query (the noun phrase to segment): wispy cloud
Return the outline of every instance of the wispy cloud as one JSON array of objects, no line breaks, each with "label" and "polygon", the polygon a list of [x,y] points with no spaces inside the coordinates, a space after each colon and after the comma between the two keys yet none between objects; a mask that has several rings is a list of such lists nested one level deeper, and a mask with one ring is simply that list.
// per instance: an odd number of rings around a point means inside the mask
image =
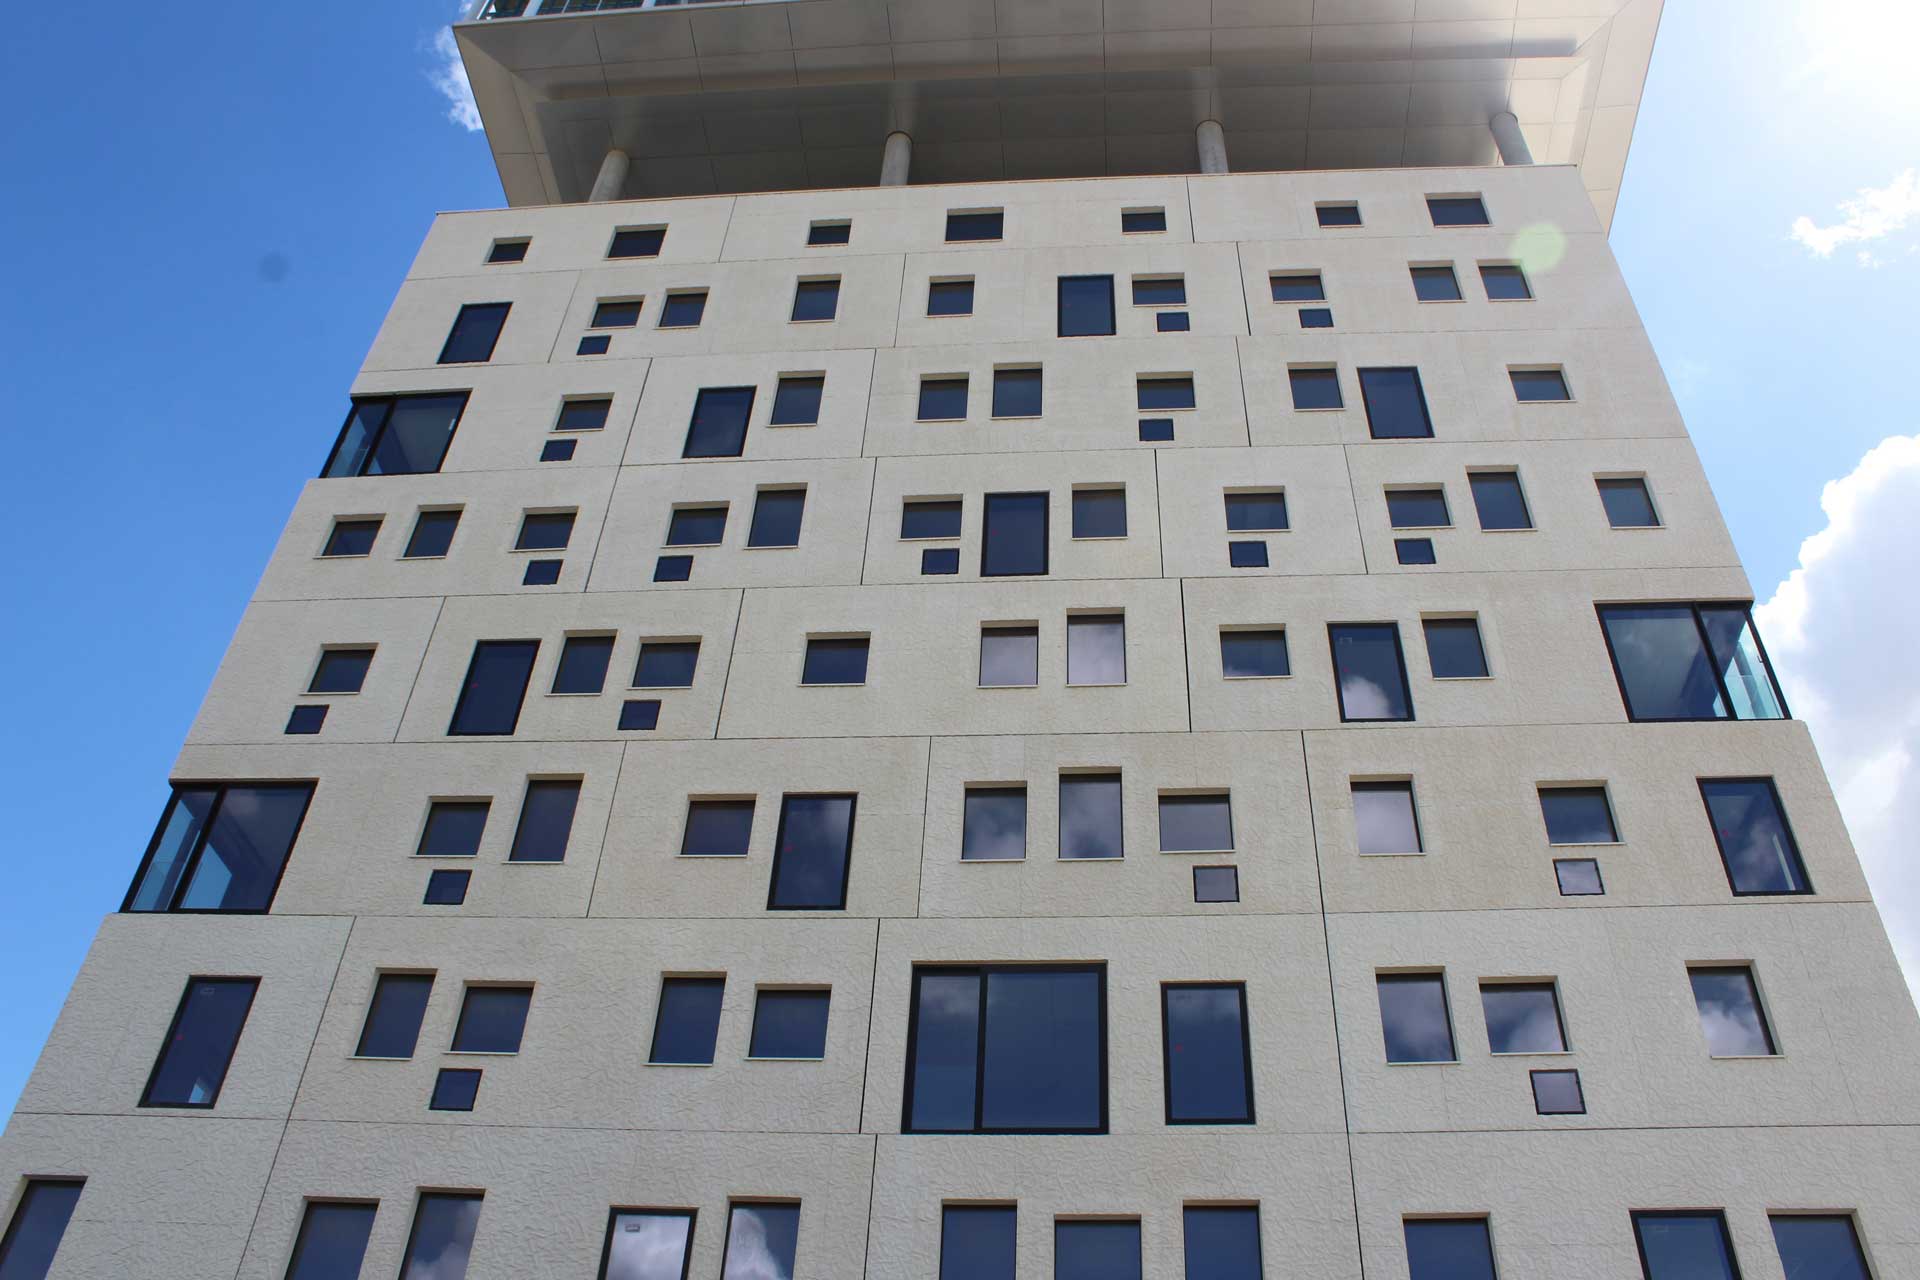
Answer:
[{"label": "wispy cloud", "polygon": [[[1837,205],[1841,220],[1823,227],[1806,215],[1799,216],[1792,226],[1792,238],[1821,258],[1829,258],[1840,246],[1880,240],[1901,233],[1920,219],[1920,173],[1910,167],[1885,187],[1860,189],[1854,197]],[[1872,253],[1862,252],[1857,259],[1862,266],[1873,267],[1881,263]]]},{"label": "wispy cloud", "polygon": [[[435,32],[429,46],[434,61],[426,73],[428,79],[448,101],[447,119],[471,132],[482,130],[482,122],[465,66],[450,27],[442,27]],[[456,17],[463,17],[471,6],[466,0],[456,3]]]}]

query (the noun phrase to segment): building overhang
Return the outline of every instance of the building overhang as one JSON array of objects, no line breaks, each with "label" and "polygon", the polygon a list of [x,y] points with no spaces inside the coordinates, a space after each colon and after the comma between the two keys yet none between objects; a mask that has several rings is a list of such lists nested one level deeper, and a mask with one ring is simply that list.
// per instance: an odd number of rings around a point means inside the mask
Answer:
[{"label": "building overhang", "polygon": [[1576,164],[1604,223],[1611,222],[1663,3],[1659,0],[1176,0],[729,0],[541,14],[560,0],[529,0],[522,16],[485,16],[515,0],[481,0],[455,31],[509,203],[516,206],[584,200],[610,147],[633,159],[623,195],[641,197],[860,186],[877,181],[885,136],[896,130],[912,135],[914,183],[1195,172],[1195,126],[1220,121],[1234,172],[1499,164],[1488,121],[1501,111],[1515,114],[1536,162]]}]

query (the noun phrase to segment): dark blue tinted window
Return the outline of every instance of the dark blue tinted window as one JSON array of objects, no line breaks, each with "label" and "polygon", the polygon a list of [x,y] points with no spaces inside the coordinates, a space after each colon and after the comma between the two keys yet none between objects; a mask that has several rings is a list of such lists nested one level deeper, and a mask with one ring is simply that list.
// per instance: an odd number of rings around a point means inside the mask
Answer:
[{"label": "dark blue tinted window", "polygon": [[1486,1219],[1451,1219],[1447,1220],[1406,1220],[1404,1227],[1410,1280],[1497,1280]]},{"label": "dark blue tinted window", "polygon": [[851,222],[831,222],[810,224],[807,242],[809,246],[819,246],[842,245],[850,242]]},{"label": "dark blue tinted window", "polygon": [[1137,1221],[1055,1221],[1054,1280],[1142,1280],[1140,1225]]},{"label": "dark blue tinted window", "polygon": [[1724,1217],[1718,1212],[1689,1213],[1637,1213],[1632,1216],[1646,1280],[1739,1280]]},{"label": "dark blue tinted window", "polygon": [[1434,435],[1418,370],[1410,367],[1362,368],[1359,374],[1371,435],[1375,439],[1426,438]]},{"label": "dark blue tinted window", "polygon": [[1164,232],[1167,228],[1165,209],[1123,210],[1121,220],[1123,233],[1130,234],[1137,233]]},{"label": "dark blue tinted window", "polygon": [[1489,220],[1481,198],[1475,196],[1462,197],[1429,197],[1427,201],[1433,225],[1437,227],[1487,225]]},{"label": "dark blue tinted window", "polygon": [[437,473],[468,400],[465,392],[451,394],[383,397],[356,399],[322,475],[326,477]]},{"label": "dark blue tinted window", "polygon": [[487,260],[488,264],[507,264],[524,262],[531,242],[523,240],[505,240],[495,241],[491,247]]},{"label": "dark blue tinted window", "polygon": [[1224,496],[1227,525],[1229,532],[1268,531],[1285,530],[1289,527],[1285,493],[1278,491],[1229,493]]},{"label": "dark blue tinted window", "polygon": [[667,978],[662,984],[649,1061],[658,1064],[711,1064],[713,1060],[724,991],[724,978]]},{"label": "dark blue tinted window", "polygon": [[549,440],[543,444],[539,458],[540,462],[567,461],[574,457],[577,443],[574,439]]},{"label": "dark blue tinted window", "polygon": [[575,432],[600,430],[605,427],[611,408],[611,398],[593,398],[567,401],[563,403],[554,431]]},{"label": "dark blue tinted window", "polygon": [[961,859],[971,861],[1018,860],[1026,856],[1027,793],[1025,787],[987,788],[967,788],[964,799]]},{"label": "dark blue tinted window", "polygon": [[697,327],[702,320],[708,296],[704,290],[698,292],[670,293],[666,297],[657,326],[663,328]]},{"label": "dark blue tinted window", "polygon": [[667,228],[646,228],[617,231],[614,237],[608,255],[609,259],[657,256],[661,250]]},{"label": "dark blue tinted window", "polygon": [[642,644],[632,685],[637,688],[689,687],[693,684],[700,646],[699,641],[685,642],[651,642]]},{"label": "dark blue tinted window", "polygon": [[755,395],[754,387],[704,388],[698,394],[683,449],[684,458],[737,457],[742,454]]},{"label": "dark blue tinted window", "polygon": [[1387,1061],[1397,1063],[1455,1062],[1456,1057],[1442,975],[1433,973],[1379,975],[1376,979]]},{"label": "dark blue tinted window", "polygon": [[907,539],[950,538],[959,536],[961,530],[962,502],[939,500],[935,501],[910,501],[903,503],[900,538]]},{"label": "dark blue tinted window", "polygon": [[1175,437],[1173,420],[1164,418],[1141,419],[1138,428],[1138,437],[1141,442],[1171,442]]},{"label": "dark blue tinted window", "polygon": [[1870,1280],[1854,1223],[1847,1216],[1799,1216],[1777,1215],[1769,1219],[1786,1280]]},{"label": "dark blue tinted window", "polygon": [[1284,629],[1222,630],[1221,635],[1222,674],[1228,678],[1285,676],[1291,673]]},{"label": "dark blue tinted window", "polygon": [[1423,624],[1431,671],[1435,679],[1486,677],[1489,673],[1477,623],[1474,619],[1426,619]]},{"label": "dark blue tinted window", "polygon": [[1101,336],[1115,334],[1115,313],[1112,275],[1093,276],[1063,276],[1058,279],[1058,336]]},{"label": "dark blue tinted window", "polygon": [[1017,1210],[1012,1206],[973,1206],[950,1205],[943,1208],[939,1280],[1016,1280]]},{"label": "dark blue tinted window", "polygon": [[921,554],[921,574],[931,576],[956,575],[959,570],[959,548],[924,548]]},{"label": "dark blue tinted window", "polygon": [[84,1185],[81,1181],[35,1180],[28,1183],[5,1235],[0,1241],[0,1280],[45,1280]]},{"label": "dark blue tinted window", "polygon": [[605,334],[592,334],[581,337],[575,353],[580,356],[606,354],[610,348],[610,336]]},{"label": "dark blue tinted window", "polygon": [[270,904],[313,791],[306,783],[273,785],[193,786],[178,788],[165,811],[122,908],[134,912],[185,910],[220,911],[264,911]]},{"label": "dark blue tinted window", "polygon": [[1119,773],[1062,775],[1059,781],[1059,811],[1058,856],[1064,859],[1085,858],[1113,858],[1124,856],[1124,829],[1122,805],[1122,777]]},{"label": "dark blue tinted window", "polygon": [[356,557],[370,554],[382,524],[380,519],[364,520],[341,520],[334,523],[322,555],[328,557]]},{"label": "dark blue tinted window", "polygon": [[1133,305],[1138,306],[1184,306],[1188,300],[1183,276],[1168,278],[1135,278],[1131,283]]},{"label": "dark blue tinted window", "polygon": [[576,780],[532,780],[528,784],[509,857],[509,861],[554,862],[564,860],[579,795],[580,783]]},{"label": "dark blue tinted window", "polygon": [[1040,368],[1025,369],[999,369],[994,372],[992,400],[992,416],[998,418],[1040,416],[1043,405],[1043,377]]},{"label": "dark blue tinted window", "polygon": [[1524,273],[1520,267],[1508,265],[1481,265],[1480,272],[1487,295],[1490,300],[1519,300],[1530,299],[1532,295]]},{"label": "dark blue tinted window", "polygon": [[482,1204],[480,1195],[425,1194],[421,1196],[410,1235],[407,1254],[399,1280],[464,1280]]},{"label": "dark blue tinted window", "polygon": [[1095,1132],[1106,1127],[1104,974],[1098,969],[916,970],[910,1049],[907,1129],[928,1132]]},{"label": "dark blue tinted window", "polygon": [[467,870],[442,869],[431,871],[423,899],[423,905],[459,905],[464,904],[472,873]]},{"label": "dark blue tinted window", "polygon": [[1702,606],[1670,605],[1603,606],[1599,612],[1631,720],[1783,719],[1786,711],[1744,605]]},{"label": "dark blue tinted window", "polygon": [[987,494],[985,498],[981,567],[981,576],[1045,575],[1049,569],[1049,495],[1045,493]]},{"label": "dark blue tinted window", "polygon": [[964,241],[997,240],[1003,237],[1003,211],[996,210],[984,212],[951,212],[947,215],[945,239],[949,242]]},{"label": "dark blue tinted window", "polygon": [[1389,490],[1385,495],[1391,526],[1396,529],[1413,528],[1447,527],[1451,522],[1443,490],[1439,488]]},{"label": "dark blue tinted window", "polygon": [[1396,624],[1335,624],[1328,627],[1342,721],[1387,720],[1410,720],[1414,717]]},{"label": "dark blue tinted window", "polygon": [[551,690],[554,694],[598,694],[602,690],[614,643],[613,636],[568,636],[565,641]]},{"label": "dark blue tinted window", "polygon": [[531,987],[472,986],[466,990],[451,1048],[456,1052],[515,1054],[519,1051],[532,995]]},{"label": "dark blue tinted window", "polygon": [[1570,400],[1571,396],[1563,373],[1557,370],[1511,370],[1510,379],[1517,398],[1521,402],[1549,402]]},{"label": "dark blue tinted window", "polygon": [[1249,568],[1254,567],[1268,567],[1269,563],[1267,543],[1256,541],[1236,541],[1229,543],[1229,561],[1231,567]]},{"label": "dark blue tinted window", "polygon": [[1617,842],[1618,838],[1605,789],[1598,787],[1566,787],[1562,788],[1544,788],[1539,791],[1540,804],[1550,844],[1567,845]]},{"label": "dark blue tinted window", "polygon": [[798,544],[807,492],[803,489],[759,490],[751,520],[747,545],[751,547],[792,547]]},{"label": "dark blue tinted window", "polygon": [[931,316],[970,315],[973,310],[974,283],[971,279],[954,281],[933,281],[929,283],[927,314]]},{"label": "dark blue tinted window", "polygon": [[914,1006],[911,1018],[906,1129],[919,1132],[964,1132],[977,1128],[977,1072],[981,1014],[981,977],[976,971],[930,971],[915,973]]},{"label": "dark blue tinted window", "polygon": [[655,571],[652,580],[656,582],[682,582],[690,579],[693,562],[693,557],[689,555],[662,555],[656,559]]},{"label": "dark blue tinted window", "polygon": [[778,830],[768,907],[776,910],[843,909],[845,905],[856,797],[851,795],[785,796]]},{"label": "dark blue tinted window", "polygon": [[509,303],[465,304],[460,310],[438,358],[439,364],[474,363],[489,361],[510,308]]},{"label": "dark blue tinted window", "polygon": [[864,638],[812,638],[807,641],[802,677],[802,685],[856,685],[865,683],[870,642]]},{"label": "dark blue tinted window", "polygon": [[447,554],[461,515],[457,510],[422,511],[417,519],[404,554],[406,558],[438,558]]},{"label": "dark blue tinted window", "polygon": [[553,585],[558,582],[564,562],[557,559],[532,559],[527,561],[522,583],[526,586],[541,585]]},{"label": "dark blue tinted window", "polygon": [[1155,314],[1156,332],[1189,332],[1191,327],[1189,314],[1183,311],[1166,311]]},{"label": "dark blue tinted window", "polygon": [[412,1058],[416,1047],[418,1035],[434,982],[433,976],[426,974],[381,974],[378,979],[356,1050],[356,1056],[401,1059]]},{"label": "dark blue tinted window", "polygon": [[1653,506],[1645,481],[1639,478],[1599,479],[1597,485],[1610,526],[1614,528],[1637,528],[1658,527],[1660,522]]},{"label": "dark blue tinted window", "polygon": [[1730,884],[1736,894],[1797,894],[1811,891],[1797,846],[1772,783],[1769,779],[1713,779],[1699,782]]},{"label": "dark blue tinted window", "polygon": [[1143,412],[1193,409],[1196,403],[1193,380],[1189,377],[1169,378],[1138,378],[1136,384],[1137,408]]},{"label": "dark blue tinted window", "polygon": [[1194,902],[1199,903],[1230,903],[1239,901],[1239,890],[1237,868],[1232,866],[1193,867]]},{"label": "dark blue tinted window", "polygon": [[921,420],[953,420],[964,419],[967,412],[968,378],[924,378],[920,384],[917,417]]},{"label": "dark blue tinted window", "polygon": [[664,545],[672,547],[713,545],[722,542],[729,510],[724,506],[678,508],[673,511]]},{"label": "dark blue tinted window", "polygon": [[1417,299],[1421,301],[1455,301],[1463,299],[1454,270],[1449,266],[1411,268],[1411,275]]},{"label": "dark blue tinted window", "polygon": [[317,735],[323,727],[328,709],[327,705],[297,705],[292,710],[284,730],[287,735]]},{"label": "dark blue tinted window", "polygon": [[357,693],[361,688],[373,657],[374,650],[370,648],[358,649],[330,649],[323,652],[310,681],[308,693]]},{"label": "dark blue tinted window", "polygon": [[567,548],[576,516],[571,512],[553,513],[529,513],[524,515],[516,541],[515,550],[559,550]]},{"label": "dark blue tinted window", "polygon": [[1316,272],[1270,276],[1270,295],[1275,302],[1295,302],[1324,301],[1326,297],[1322,277]]},{"label": "dark blue tinted window", "polygon": [[422,837],[416,852],[419,856],[438,857],[476,857],[491,805],[486,801],[438,801],[431,804]]},{"label": "dark blue tinted window", "polygon": [[660,708],[660,703],[656,700],[629,700],[622,704],[617,727],[624,731],[650,730],[657,727]]},{"label": "dark blue tinted window", "polygon": [[1253,1207],[1190,1206],[1183,1209],[1185,1280],[1262,1280],[1263,1273],[1260,1239],[1259,1210]]},{"label": "dark blue tinted window", "polygon": [[1167,1124],[1252,1123],[1254,1114],[1244,987],[1237,984],[1181,985],[1163,987],[1163,1018]]},{"label": "dark blue tinted window", "polygon": [[538,641],[477,641],[469,667],[448,732],[452,735],[509,735],[514,732],[531,671],[539,649]]},{"label": "dark blue tinted window", "polygon": [[721,1280],[770,1280],[794,1275],[801,1206],[793,1204],[735,1203],[731,1208],[726,1248]]},{"label": "dark blue tinted window", "polygon": [[1301,329],[1333,328],[1334,324],[1332,312],[1327,308],[1303,308],[1298,312]]},{"label": "dark blue tinted window", "polygon": [[284,1280],[358,1280],[377,1209],[375,1204],[308,1203]]},{"label": "dark blue tinted window", "polygon": [[748,1056],[756,1058],[817,1059],[824,1057],[830,1001],[829,991],[788,991],[766,990],[758,993]]},{"label": "dark blue tinted window", "polygon": [[749,849],[755,806],[755,801],[750,800],[690,801],[680,852],[682,856],[745,856]]},{"label": "dark blue tinted window", "polygon": [[824,389],[824,377],[816,376],[800,377],[783,377],[778,380],[770,421],[771,425],[780,426],[817,425]]},{"label": "dark blue tinted window", "polygon": [[141,1106],[192,1107],[203,1108],[215,1105],[257,990],[258,980],[251,978],[190,978],[141,1100]]},{"label": "dark blue tinted window", "polygon": [[1126,493],[1123,488],[1075,490],[1072,495],[1072,525],[1074,538],[1118,538],[1128,536]]},{"label": "dark blue tinted window", "polygon": [[1775,1052],[1773,1040],[1760,1005],[1751,970],[1743,966],[1735,967],[1689,969],[1689,977],[1710,1055],[1723,1057],[1772,1056]]},{"label": "dark blue tinted window", "polygon": [[1529,510],[1517,474],[1512,471],[1470,472],[1469,481],[1480,526],[1484,530],[1525,530],[1533,527]]},{"label": "dark blue tinted window", "polygon": [[836,317],[840,285],[839,279],[826,280],[804,280],[797,283],[790,318],[794,322],[832,320]]},{"label": "dark blue tinted window", "polygon": [[1345,407],[1337,371],[1333,368],[1296,368],[1288,370],[1293,404],[1295,410],[1338,409]]},{"label": "dark blue tinted window", "polygon": [[1323,227],[1361,226],[1360,210],[1357,204],[1320,205],[1316,210],[1318,225]]},{"label": "dark blue tinted window", "polygon": [[1234,848],[1231,802],[1230,795],[1169,795],[1160,797],[1158,809],[1160,851],[1165,852],[1207,852],[1227,850]]}]

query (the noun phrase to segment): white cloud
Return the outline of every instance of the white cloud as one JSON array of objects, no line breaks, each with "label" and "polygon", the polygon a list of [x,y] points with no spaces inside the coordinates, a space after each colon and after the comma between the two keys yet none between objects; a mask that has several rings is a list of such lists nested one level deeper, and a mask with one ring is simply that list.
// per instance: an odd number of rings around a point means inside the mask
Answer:
[{"label": "white cloud", "polygon": [[[480,131],[483,126],[465,66],[450,27],[443,27],[435,32],[429,47],[435,61],[426,73],[428,79],[448,100],[447,118],[469,131]],[[471,5],[467,0],[457,3],[457,17],[464,17]]]},{"label": "white cloud", "polygon": [[1867,453],[1852,473],[1825,486],[1821,500],[1828,526],[1802,543],[1798,566],[1755,614],[1794,713],[1808,722],[1834,786],[1862,864],[1911,987],[1920,993],[1920,858],[1913,857],[1914,833],[1920,830],[1920,665],[1912,660],[1913,637],[1920,634],[1920,593],[1912,589],[1920,535],[1920,435],[1889,437]]},{"label": "white cloud", "polygon": [[[1791,237],[1820,258],[1828,258],[1842,245],[1879,240],[1903,231],[1920,217],[1920,173],[1911,168],[1896,176],[1885,188],[1862,188],[1854,198],[1840,202],[1841,221],[1828,226],[1819,226],[1810,217],[1803,215],[1793,223]],[[1861,254],[1861,266],[1879,265],[1867,254]]]}]

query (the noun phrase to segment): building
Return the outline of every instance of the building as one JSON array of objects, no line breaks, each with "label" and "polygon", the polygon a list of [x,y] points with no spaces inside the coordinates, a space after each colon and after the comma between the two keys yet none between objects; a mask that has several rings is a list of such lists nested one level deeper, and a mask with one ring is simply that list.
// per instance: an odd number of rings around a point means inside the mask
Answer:
[{"label": "building", "polygon": [[1746,610],[1753,595],[1606,240],[1659,13],[1659,0],[768,0],[702,5],[491,0],[457,27],[510,206],[437,218],[352,389],[348,421],[296,507],[172,773],[173,793],[0,1141],[3,1280],[605,1277],[609,1280],[1517,1280],[1847,1280],[1920,1276],[1920,1028],[1804,725],[1789,718]]}]

